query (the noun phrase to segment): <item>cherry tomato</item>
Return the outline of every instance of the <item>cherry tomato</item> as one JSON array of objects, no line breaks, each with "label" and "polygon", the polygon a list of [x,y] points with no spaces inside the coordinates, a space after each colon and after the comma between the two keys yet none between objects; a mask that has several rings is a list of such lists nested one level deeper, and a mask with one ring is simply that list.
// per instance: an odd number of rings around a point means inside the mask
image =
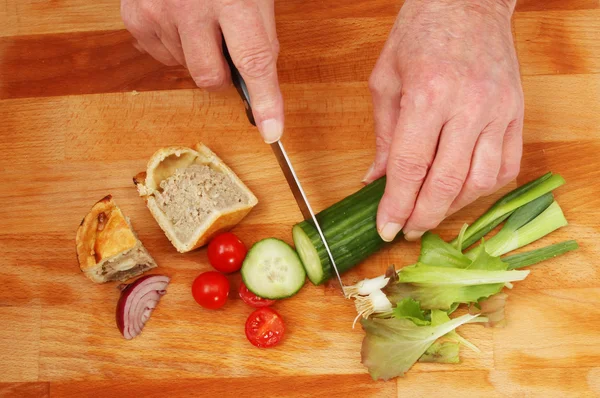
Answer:
[{"label": "cherry tomato", "polygon": [[234,234],[229,232],[225,232],[218,235],[211,240],[208,246],[208,259],[212,266],[217,270],[224,273],[230,273],[238,271],[242,266],[243,261],[247,253],[247,249],[243,242]]},{"label": "cherry tomato", "polygon": [[285,329],[284,323],[282,317],[270,307],[264,307],[258,309],[251,313],[246,322],[245,327],[245,333],[249,341],[255,346],[261,348],[268,348],[277,345],[283,337]]},{"label": "cherry tomato", "polygon": [[247,304],[251,306],[256,308],[267,307],[273,304],[277,300],[266,299],[258,296],[253,293],[247,289],[246,285],[242,282],[239,289],[239,295],[242,300]]},{"label": "cherry tomato", "polygon": [[230,284],[226,276],[216,271],[211,271],[200,274],[194,281],[192,287],[192,294],[196,302],[206,309],[217,309],[222,307],[226,303],[229,293]]}]

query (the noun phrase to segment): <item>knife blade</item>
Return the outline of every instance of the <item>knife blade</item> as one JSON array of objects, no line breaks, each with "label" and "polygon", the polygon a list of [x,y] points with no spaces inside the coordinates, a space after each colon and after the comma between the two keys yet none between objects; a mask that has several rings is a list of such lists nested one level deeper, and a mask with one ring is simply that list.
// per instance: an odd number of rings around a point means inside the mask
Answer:
[{"label": "knife blade", "polygon": [[[281,140],[278,140],[270,145],[299,208],[305,220],[312,220],[313,224],[319,235],[328,255],[331,265],[334,270],[341,289],[344,296],[347,297],[343,283],[338,269],[331,251],[324,234],[299,180]],[[232,60],[223,37],[222,39],[224,56],[230,68],[232,81],[244,104],[247,117],[250,123],[256,127],[256,124],[253,115],[249,93],[244,80]]]}]

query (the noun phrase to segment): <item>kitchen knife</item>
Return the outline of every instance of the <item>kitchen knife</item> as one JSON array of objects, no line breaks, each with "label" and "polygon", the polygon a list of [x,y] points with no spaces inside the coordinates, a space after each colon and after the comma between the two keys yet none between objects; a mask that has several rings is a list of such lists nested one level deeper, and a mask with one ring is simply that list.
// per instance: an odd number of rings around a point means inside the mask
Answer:
[{"label": "kitchen knife", "polygon": [[[270,145],[286,179],[295,199],[304,218],[307,220],[311,219],[314,225],[317,230],[325,248],[332,266],[335,272],[343,294],[347,297],[341,277],[330,249],[315,214],[312,209],[293,167],[281,140],[278,140]],[[250,98],[246,85],[241,75],[232,60],[223,37],[223,53],[227,61],[230,68],[232,81],[244,103],[246,114],[251,124],[256,126],[252,110]]]}]

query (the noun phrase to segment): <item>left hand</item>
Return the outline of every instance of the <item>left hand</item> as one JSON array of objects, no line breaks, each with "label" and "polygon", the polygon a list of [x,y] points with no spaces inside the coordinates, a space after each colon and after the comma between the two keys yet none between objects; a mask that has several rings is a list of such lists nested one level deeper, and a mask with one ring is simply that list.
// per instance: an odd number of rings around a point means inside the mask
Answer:
[{"label": "left hand", "polygon": [[402,228],[406,240],[417,240],[426,231],[437,227],[442,220],[482,196],[496,191],[518,175],[522,153],[523,97],[517,58],[512,39],[510,21],[515,3],[508,0],[406,0],[369,80],[373,100],[377,150],[375,160],[364,180],[367,184],[386,173],[387,177],[385,192],[379,206],[377,224],[382,239],[391,242]]}]

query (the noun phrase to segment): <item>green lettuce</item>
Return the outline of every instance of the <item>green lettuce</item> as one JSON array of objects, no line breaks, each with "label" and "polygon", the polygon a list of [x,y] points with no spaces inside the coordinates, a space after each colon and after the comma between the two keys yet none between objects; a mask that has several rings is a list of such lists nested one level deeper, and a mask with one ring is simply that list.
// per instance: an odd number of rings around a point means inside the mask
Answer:
[{"label": "green lettuce", "polygon": [[388,380],[405,374],[421,357],[436,340],[477,317],[477,315],[466,314],[439,325],[417,326],[411,320],[395,318],[380,319],[376,318],[370,319],[362,319],[361,324],[365,332],[361,350],[361,362],[368,370],[374,380]]},{"label": "green lettuce", "polygon": [[429,325],[431,322],[430,316],[423,311],[419,303],[410,297],[406,297],[399,301],[396,306],[393,310],[393,316],[400,319],[406,319],[410,320],[418,326],[423,325]]},{"label": "green lettuce", "polygon": [[425,286],[418,286],[410,284],[398,283],[386,287],[385,292],[389,300],[393,303],[408,298],[418,301],[423,309],[440,309],[452,313],[456,308],[459,303],[472,303],[488,297],[501,291],[504,286],[504,283],[468,286],[455,285],[433,286],[429,285]]},{"label": "green lettuce", "polygon": [[455,364],[460,362],[459,351],[459,343],[452,341],[444,341],[442,342],[436,342],[431,345],[423,355],[419,358],[418,362],[435,363],[448,363]]},{"label": "green lettuce", "polygon": [[454,246],[446,242],[439,236],[430,232],[426,232],[423,236],[421,242],[421,250],[418,262],[432,266],[444,267],[465,268],[469,266],[472,261]]}]

